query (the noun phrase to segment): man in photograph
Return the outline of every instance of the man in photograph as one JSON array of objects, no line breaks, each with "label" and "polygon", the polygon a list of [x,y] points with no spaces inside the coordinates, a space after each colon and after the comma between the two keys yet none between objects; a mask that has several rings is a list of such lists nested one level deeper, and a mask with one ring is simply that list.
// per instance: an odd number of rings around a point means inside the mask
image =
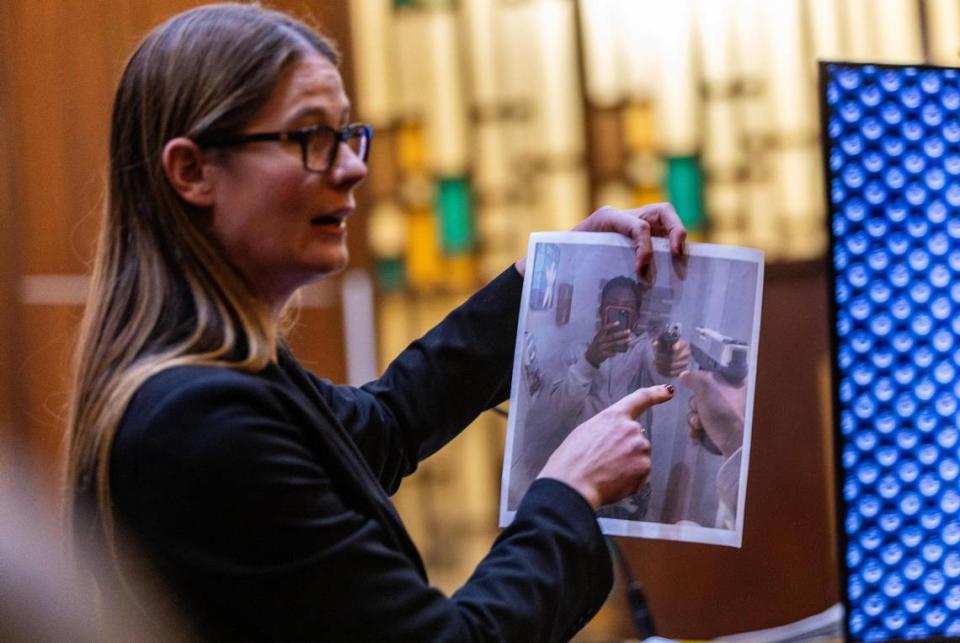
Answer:
[{"label": "man in photograph", "polygon": [[[551,408],[557,413],[574,419],[576,425],[584,422],[637,388],[666,383],[675,378],[688,367],[690,351],[688,344],[681,339],[659,343],[640,322],[642,292],[640,287],[631,277],[619,276],[608,281],[601,290],[598,325],[599,329],[590,341],[572,346],[564,356],[562,373],[549,386],[548,395]],[[637,521],[645,517],[649,503],[650,487],[648,482],[638,493],[617,504],[603,509],[599,516]],[[652,424],[651,411],[638,419],[649,433]]]}]

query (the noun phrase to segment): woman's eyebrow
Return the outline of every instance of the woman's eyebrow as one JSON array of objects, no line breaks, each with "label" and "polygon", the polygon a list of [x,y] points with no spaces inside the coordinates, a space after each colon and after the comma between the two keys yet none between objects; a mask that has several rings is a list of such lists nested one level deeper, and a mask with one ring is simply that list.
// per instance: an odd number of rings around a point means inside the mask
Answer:
[{"label": "woman's eyebrow", "polygon": [[[331,124],[331,113],[327,108],[320,106],[306,106],[297,111],[287,122],[291,124],[302,120],[309,117],[319,117],[321,121],[328,125]],[[346,104],[341,111],[340,118],[336,121],[336,125],[344,125],[348,119],[350,112],[350,106]]]}]

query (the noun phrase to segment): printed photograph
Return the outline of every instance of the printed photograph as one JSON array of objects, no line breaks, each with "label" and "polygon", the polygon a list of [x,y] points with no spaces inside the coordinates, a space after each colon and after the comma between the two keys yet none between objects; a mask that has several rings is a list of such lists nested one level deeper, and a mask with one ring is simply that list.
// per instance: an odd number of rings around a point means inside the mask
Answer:
[{"label": "printed photograph", "polygon": [[529,256],[534,258],[524,286],[513,377],[501,503],[501,525],[509,524],[521,498],[555,449],[573,429],[637,388],[669,383],[678,387],[674,400],[650,409],[637,418],[651,441],[652,474],[638,491],[620,502],[600,508],[598,515],[604,532],[610,534],[740,546],[746,493],[763,274],[763,253],[747,248],[690,243],[684,259],[671,258],[665,239],[655,239],[653,265],[644,279],[636,274],[634,248],[620,235],[569,233],[537,233],[531,236]]}]

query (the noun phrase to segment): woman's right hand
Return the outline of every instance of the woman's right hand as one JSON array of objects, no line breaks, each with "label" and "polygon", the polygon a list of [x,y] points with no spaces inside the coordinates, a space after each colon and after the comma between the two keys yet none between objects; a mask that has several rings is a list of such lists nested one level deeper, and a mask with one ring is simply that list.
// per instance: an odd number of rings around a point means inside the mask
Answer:
[{"label": "woman's right hand", "polygon": [[639,389],[627,395],[573,430],[551,456],[537,478],[555,478],[580,492],[595,510],[602,506],[616,502],[636,492],[646,480],[651,470],[650,445],[645,430],[635,418],[652,406],[672,399],[675,392],[672,384]]},{"label": "woman's right hand", "polygon": [[[573,231],[590,232],[613,232],[625,235],[633,241],[635,248],[637,273],[648,279],[652,276],[649,271],[653,256],[651,236],[668,237],[672,255],[679,257],[683,255],[687,233],[676,211],[670,203],[655,203],[633,209],[619,210],[606,205],[595,211],[573,228]],[[521,276],[525,274],[526,256],[518,260],[515,265]]]}]

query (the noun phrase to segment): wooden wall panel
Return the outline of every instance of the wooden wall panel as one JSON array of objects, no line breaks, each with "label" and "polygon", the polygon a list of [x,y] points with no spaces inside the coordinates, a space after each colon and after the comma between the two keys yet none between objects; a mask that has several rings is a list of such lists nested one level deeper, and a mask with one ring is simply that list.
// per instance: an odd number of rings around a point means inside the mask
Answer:
[{"label": "wooden wall panel", "polygon": [[[17,234],[0,239],[4,275],[0,280],[0,294],[9,293],[12,301],[17,299],[18,280],[5,262],[20,262],[23,275],[82,276],[89,271],[102,209],[110,112],[116,83],[124,63],[138,42],[154,26],[181,10],[203,3],[192,0],[63,0],[56,2],[9,0],[0,3],[0,53],[0,86],[6,99],[0,120],[17,124],[8,138],[0,138],[0,204],[6,224],[9,203],[16,203]],[[22,387],[21,402],[24,420],[20,431],[34,448],[44,479],[53,482],[60,467],[60,449],[69,380],[69,365],[82,308],[75,303],[81,287],[59,301],[24,305],[24,341],[12,343],[19,349],[10,383]],[[337,381],[345,372],[339,302],[335,297],[324,310],[306,310],[292,340],[297,350],[307,355],[318,372]],[[336,36],[345,50],[349,47],[346,3],[289,0],[270,3],[281,9],[289,8],[301,15],[313,12],[325,30]],[[352,222],[351,246],[362,259],[363,225],[356,219]],[[9,396],[7,380],[0,378],[0,396]],[[0,333],[8,330],[10,317],[4,313]],[[16,172],[4,171],[15,158]],[[343,69],[349,86],[349,63]]]},{"label": "wooden wall panel", "polygon": [[21,134],[14,143],[23,176],[17,191],[23,235],[23,264],[25,273],[76,273],[88,270],[102,206],[110,109],[116,80],[133,46],[152,24],[189,4],[185,2],[121,2],[114,0],[87,2],[80,0],[53,3],[19,0],[12,2],[7,27],[12,47],[10,86]]},{"label": "wooden wall panel", "polygon": [[[98,66],[84,63],[89,60],[70,46],[77,33],[92,31],[94,12],[83,12],[74,19],[57,3],[15,2],[12,11],[13,71],[10,86],[13,93],[20,134],[15,146],[21,169],[21,180],[18,186],[18,199],[23,237],[23,262],[25,273],[66,273],[83,271],[83,265],[69,245],[76,225],[94,206],[88,195],[103,157],[86,154],[100,134],[91,135],[86,120],[86,105],[81,87],[85,87],[88,94],[104,84]],[[89,173],[89,181],[80,178],[84,172]]]},{"label": "wooden wall panel", "polygon": [[24,349],[21,363],[15,372],[25,389],[24,399],[28,412],[29,444],[37,460],[36,478],[52,496],[59,492],[62,470],[60,457],[64,445],[63,440],[69,390],[72,376],[71,367],[77,332],[82,314],[82,305],[29,305],[23,307],[24,329],[22,333]]},{"label": "wooden wall panel", "polygon": [[325,378],[337,383],[345,383],[347,378],[345,360],[343,322],[339,308],[331,306],[323,308],[308,308],[300,311],[296,325],[287,336],[290,347],[301,363],[321,378]]},{"label": "wooden wall panel", "polygon": [[[12,458],[9,451],[14,443],[21,439],[24,426],[21,399],[22,387],[12,368],[20,361],[21,338],[20,331],[18,279],[19,275],[18,222],[14,194],[14,183],[18,175],[16,159],[12,146],[17,123],[12,114],[8,81],[5,68],[0,64],[0,122],[6,125],[0,129],[0,299],[4,304],[0,309],[0,471],[5,470],[5,455]],[[0,28],[0,59],[9,59],[10,43],[6,33]],[[9,6],[0,3],[0,25],[8,20]]]}]

